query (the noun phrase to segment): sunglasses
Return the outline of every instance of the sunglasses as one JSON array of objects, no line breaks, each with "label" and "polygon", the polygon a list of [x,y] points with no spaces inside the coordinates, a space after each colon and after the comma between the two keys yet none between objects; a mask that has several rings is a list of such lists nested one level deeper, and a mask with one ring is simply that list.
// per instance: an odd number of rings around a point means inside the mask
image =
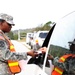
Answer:
[{"label": "sunglasses", "polygon": [[12,26],[12,24],[6,23],[10,26]]}]

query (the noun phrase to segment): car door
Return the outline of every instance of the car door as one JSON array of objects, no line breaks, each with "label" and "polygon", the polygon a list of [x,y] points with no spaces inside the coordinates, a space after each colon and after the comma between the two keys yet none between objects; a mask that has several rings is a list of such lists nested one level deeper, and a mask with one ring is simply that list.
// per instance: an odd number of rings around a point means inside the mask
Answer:
[{"label": "car door", "polygon": [[[57,62],[59,58],[66,53],[69,52],[70,48],[70,46],[69,42],[72,42],[75,38],[75,12],[71,12],[73,13],[70,13],[59,20],[59,21],[56,25],[53,31],[51,36],[48,36],[51,38],[47,41],[49,41],[49,43],[45,42],[43,45],[47,43],[48,47],[47,45],[47,51],[45,57],[43,69],[48,75],[53,75],[50,73],[52,73],[54,65],[54,62],[56,65],[56,60]],[[52,55],[54,59],[53,61],[49,59],[47,59],[48,55]],[[46,67],[46,61],[50,62],[49,63],[48,67],[47,65]],[[54,61],[55,59],[55,63]]]}]

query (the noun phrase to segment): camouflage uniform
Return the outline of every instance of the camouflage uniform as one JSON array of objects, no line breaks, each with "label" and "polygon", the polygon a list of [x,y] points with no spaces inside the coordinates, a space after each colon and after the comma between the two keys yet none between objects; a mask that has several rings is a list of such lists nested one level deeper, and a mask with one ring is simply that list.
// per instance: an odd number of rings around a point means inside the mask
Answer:
[{"label": "camouflage uniform", "polygon": [[[69,59],[68,57],[64,63],[60,62],[59,63],[59,58],[57,57],[54,58],[53,62],[54,66],[58,66],[60,68],[64,71],[62,75],[75,75],[75,57],[70,56]],[[69,53],[68,51],[67,55]],[[74,53],[74,55],[75,55],[75,54]]]},{"label": "camouflage uniform", "polygon": [[[9,47],[9,43],[8,42],[3,35],[5,35],[4,32],[3,33],[1,29],[0,31],[0,75],[12,75],[12,74],[9,69],[8,64],[8,60],[13,60],[14,62],[14,60],[18,61],[23,59],[26,60],[27,58],[27,53],[22,53],[14,52],[10,52]],[[3,20],[7,22],[9,24],[13,26],[15,25],[13,21],[13,17],[9,15],[2,13],[0,15],[0,21]]]},{"label": "camouflage uniform", "polygon": [[75,75],[75,58],[73,58],[69,57],[64,63],[59,62],[57,58],[55,58],[53,64],[55,65],[53,66],[58,66],[60,68],[64,71],[62,75]]},{"label": "camouflage uniform", "polygon": [[[27,54],[25,53],[11,52],[10,52],[9,48],[9,44],[8,43],[5,39],[1,33],[0,34],[0,75],[12,75],[12,74],[9,69],[7,61],[10,60],[22,60],[22,59],[26,60],[27,58]],[[4,34],[1,30],[0,31],[1,32]]]}]

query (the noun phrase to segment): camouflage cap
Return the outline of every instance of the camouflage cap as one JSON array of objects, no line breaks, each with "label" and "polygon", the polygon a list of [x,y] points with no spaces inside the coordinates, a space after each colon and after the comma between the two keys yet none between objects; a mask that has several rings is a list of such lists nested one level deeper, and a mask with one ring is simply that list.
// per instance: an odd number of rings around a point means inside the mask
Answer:
[{"label": "camouflage cap", "polygon": [[13,17],[7,14],[1,13],[0,15],[0,19],[4,20],[8,23],[12,25],[15,25],[13,21]]},{"label": "camouflage cap", "polygon": [[70,44],[75,44],[75,38],[73,41],[67,42]]}]

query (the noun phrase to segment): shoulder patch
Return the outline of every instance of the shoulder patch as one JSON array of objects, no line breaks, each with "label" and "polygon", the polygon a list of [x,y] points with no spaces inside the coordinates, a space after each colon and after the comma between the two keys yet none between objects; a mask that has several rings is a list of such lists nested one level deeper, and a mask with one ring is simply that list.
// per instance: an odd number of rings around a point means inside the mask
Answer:
[{"label": "shoulder patch", "polygon": [[0,40],[5,40],[3,36],[0,36]]},{"label": "shoulder patch", "polygon": [[4,40],[0,40],[0,50],[3,50],[7,48],[6,42]]}]

